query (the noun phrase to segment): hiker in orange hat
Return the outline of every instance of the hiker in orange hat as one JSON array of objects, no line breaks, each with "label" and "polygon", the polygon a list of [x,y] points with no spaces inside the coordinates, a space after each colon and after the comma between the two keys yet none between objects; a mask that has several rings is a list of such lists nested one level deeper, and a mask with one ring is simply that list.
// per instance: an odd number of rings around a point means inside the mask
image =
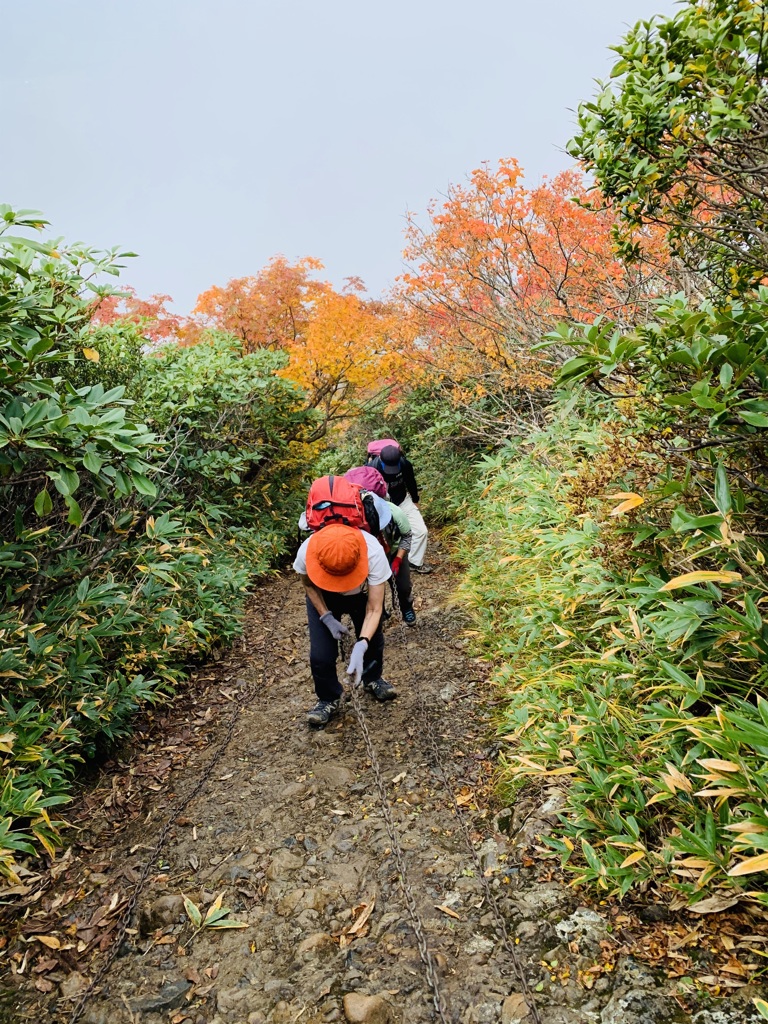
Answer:
[{"label": "hiker in orange hat", "polygon": [[343,689],[338,679],[336,666],[340,640],[350,632],[341,621],[342,614],[349,614],[357,637],[346,672],[354,686],[362,680],[364,688],[380,701],[393,700],[397,695],[393,686],[382,677],[384,640],[381,623],[385,589],[391,570],[382,545],[372,535],[350,526],[332,523],[320,529],[300,546],[293,567],[302,578],[305,588],[310,640],[310,666],[318,700],[308,715],[309,726],[322,727],[340,710]]}]

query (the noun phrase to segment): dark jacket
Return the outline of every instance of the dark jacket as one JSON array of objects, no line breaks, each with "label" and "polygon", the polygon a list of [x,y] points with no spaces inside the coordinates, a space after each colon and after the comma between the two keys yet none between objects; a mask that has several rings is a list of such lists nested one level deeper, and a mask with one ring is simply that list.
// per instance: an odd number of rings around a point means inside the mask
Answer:
[{"label": "dark jacket", "polygon": [[371,457],[368,461],[368,465],[374,466],[382,475],[387,483],[389,494],[389,500],[399,506],[409,493],[415,504],[419,502],[419,493],[412,464],[405,456],[401,456],[397,469],[385,465],[379,457]]}]

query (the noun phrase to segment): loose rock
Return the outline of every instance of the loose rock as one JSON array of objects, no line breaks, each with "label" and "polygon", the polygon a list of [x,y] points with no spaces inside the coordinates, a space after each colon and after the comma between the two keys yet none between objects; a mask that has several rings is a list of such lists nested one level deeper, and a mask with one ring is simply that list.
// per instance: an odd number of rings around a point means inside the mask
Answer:
[{"label": "loose rock", "polygon": [[527,1024],[530,1019],[528,1004],[525,996],[521,993],[512,993],[505,998],[502,1005],[501,1014],[501,1024]]},{"label": "loose rock", "polygon": [[336,951],[337,946],[333,939],[329,934],[322,932],[317,932],[306,937],[299,945],[297,951],[299,954],[306,953],[310,953],[318,956]]},{"label": "loose rock", "polygon": [[79,972],[75,971],[68,975],[60,984],[61,993],[64,998],[73,999],[79,996],[87,986],[88,982]]},{"label": "loose rock", "polygon": [[132,1012],[159,1012],[177,1008],[182,1005],[186,993],[192,987],[190,981],[180,980],[163,987],[160,992],[154,995],[136,998],[129,1000],[129,1005]]},{"label": "loose rock", "polygon": [[291,853],[287,849],[283,849],[276,854],[269,866],[266,873],[268,879],[275,881],[284,879],[292,872],[297,870],[303,866],[303,861],[301,857]]},{"label": "loose rock", "polygon": [[182,895],[164,895],[155,900],[149,905],[142,908],[139,925],[141,933],[145,936],[159,928],[166,928],[178,923],[184,916],[184,904]]},{"label": "loose rock", "polygon": [[343,1000],[344,1013],[349,1024],[394,1024],[394,1017],[392,1008],[388,1002],[378,995],[368,996],[357,993],[348,993]]}]

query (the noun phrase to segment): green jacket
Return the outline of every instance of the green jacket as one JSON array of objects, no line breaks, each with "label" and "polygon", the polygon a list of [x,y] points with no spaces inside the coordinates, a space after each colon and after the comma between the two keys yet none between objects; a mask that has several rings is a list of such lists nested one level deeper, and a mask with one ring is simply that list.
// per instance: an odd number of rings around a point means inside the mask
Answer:
[{"label": "green jacket", "polygon": [[382,532],[383,536],[390,548],[390,554],[394,556],[398,548],[408,552],[411,548],[412,534],[410,523],[406,515],[399,506],[391,502],[387,502],[392,515],[392,520]]}]

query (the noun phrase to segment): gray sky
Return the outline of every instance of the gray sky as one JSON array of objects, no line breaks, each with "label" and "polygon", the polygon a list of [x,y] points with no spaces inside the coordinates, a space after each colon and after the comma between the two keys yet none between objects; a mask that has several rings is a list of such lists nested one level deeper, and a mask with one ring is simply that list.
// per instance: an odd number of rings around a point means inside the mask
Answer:
[{"label": "gray sky", "polygon": [[594,78],[606,75],[613,56],[607,50],[635,20],[674,9],[671,0],[390,0],[375,5],[359,0],[28,0],[4,7],[1,83],[5,98],[3,136],[7,148],[0,169],[0,202],[43,210],[57,235],[103,247],[119,244],[140,253],[123,276],[143,294],[168,292],[182,311],[190,310],[200,290],[256,271],[274,254],[318,256],[335,284],[348,275],[360,275],[374,294],[387,287],[400,271],[405,209],[417,211],[483,161],[514,155],[525,168],[530,183],[571,163],[562,149],[572,131],[576,103],[592,95]]}]

